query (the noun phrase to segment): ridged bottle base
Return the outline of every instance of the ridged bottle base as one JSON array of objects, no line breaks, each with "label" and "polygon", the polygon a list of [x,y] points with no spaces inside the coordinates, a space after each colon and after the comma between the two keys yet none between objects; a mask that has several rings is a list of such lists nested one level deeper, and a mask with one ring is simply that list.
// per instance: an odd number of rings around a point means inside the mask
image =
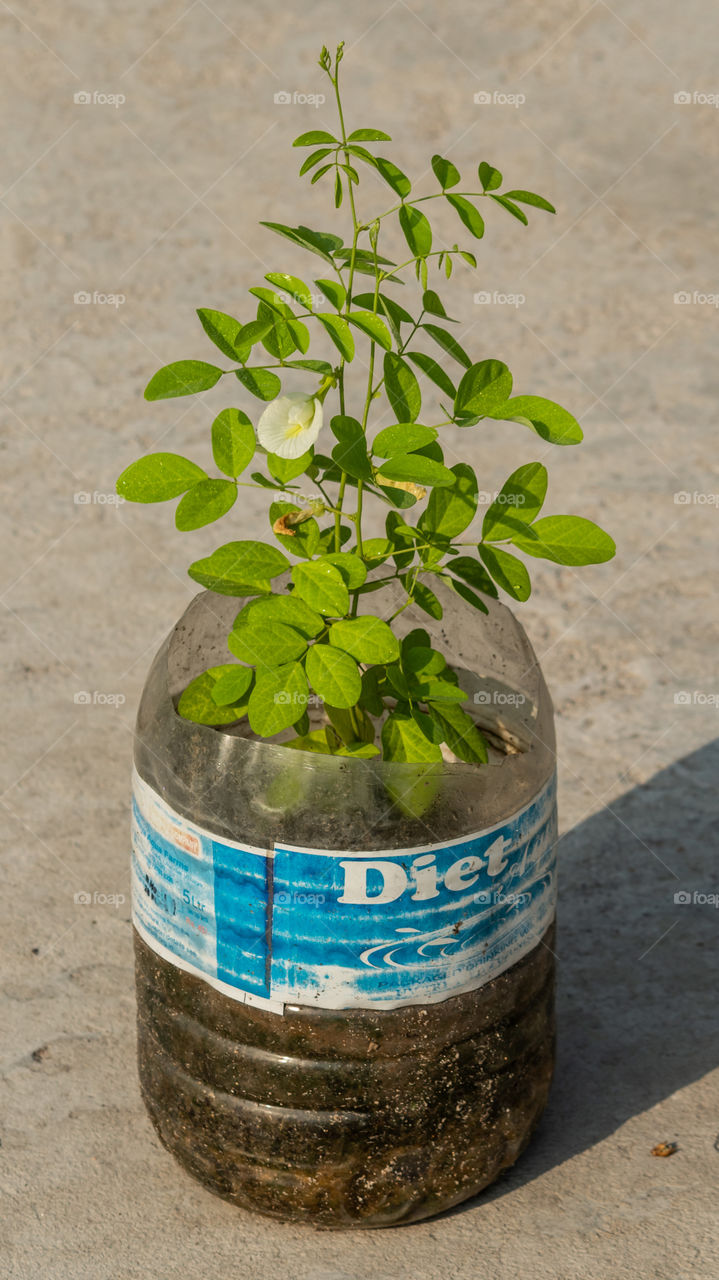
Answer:
[{"label": "ridged bottle base", "polygon": [[478,1193],[514,1162],[525,1147],[547,1101],[554,1061],[554,926],[529,955],[482,988],[437,1004],[384,1011],[357,1009],[336,1012],[293,1005],[281,1016],[236,1002],[158,956],[135,933],[140,1077],[144,1100],[161,1141],[189,1173],[215,1193],[240,1206],[278,1218],[329,1228],[380,1227],[416,1221],[436,1214]]}]

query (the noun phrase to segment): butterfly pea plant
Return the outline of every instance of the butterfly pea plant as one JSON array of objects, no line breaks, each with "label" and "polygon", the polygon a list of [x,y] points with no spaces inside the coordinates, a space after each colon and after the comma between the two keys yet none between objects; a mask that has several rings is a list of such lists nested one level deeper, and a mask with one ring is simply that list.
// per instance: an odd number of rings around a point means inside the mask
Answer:
[{"label": "butterfly pea plant", "polygon": [[[432,586],[439,580],[480,612],[487,612],[486,597],[527,600],[531,582],[523,556],[574,566],[606,561],[614,555],[614,542],[598,525],[578,515],[540,516],[547,488],[547,468],[539,461],[523,463],[511,474],[483,516],[480,539],[465,536],[478,508],[478,483],[468,463],[445,464],[441,432],[450,423],[471,431],[484,419],[516,421],[554,445],[579,444],[583,431],[570,412],[540,395],[513,395],[513,378],[505,363],[495,357],[473,361],[450,331],[453,322],[429,277],[434,267],[449,280],[457,263],[478,266],[474,253],[458,244],[437,244],[426,212],[437,199],[455,213],[464,233],[481,241],[486,213],[504,212],[526,226],[525,206],[555,213],[547,199],[522,189],[502,190],[502,174],[486,161],[478,164],[479,190],[465,191],[456,166],[438,154],[430,160],[438,191],[420,196],[396,164],[375,151],[390,136],[376,128],[346,129],[339,84],[342,43],[333,60],[325,47],[319,60],[333,87],[338,119],[337,135],[318,129],[300,135],[293,146],[309,150],[299,174],[331,185],[335,210],[346,209],[351,220],[348,243],[337,233],[266,221],[262,225],[321,262],[323,275],[309,283],[291,273],[268,271],[265,284],[250,289],[257,311],[246,323],[207,307],[197,312],[206,334],[231,367],[187,359],[162,367],[145,388],[145,399],[158,400],[203,392],[228,377],[266,405],[254,423],[240,407],[225,407],[212,422],[211,445],[217,476],[175,452],[152,453],[131,464],[118,479],[117,491],[128,500],[146,503],[177,499],[176,528],[196,530],[229,514],[242,487],[266,489],[270,498],[268,540],[231,540],[189,566],[189,577],[212,592],[245,598],[227,639],[235,661],[212,667],[189,685],[178,700],[181,717],[217,727],[248,717],[250,729],[263,739],[293,728],[286,747],[327,754],[422,762],[442,759],[442,743],[460,760],[477,764],[487,761],[487,743],[466,710],[456,674],[420,627],[399,640],[392,624],[410,604],[439,621],[443,608]],[[369,217],[357,207],[361,172],[368,169],[392,192],[388,207]],[[397,263],[380,251],[383,230],[396,219],[409,251],[406,259]],[[384,537],[364,537],[363,518],[368,498],[388,506]],[[424,378],[444,396],[438,421],[420,422]],[[306,708],[312,693],[324,703],[327,727],[312,730]],[[414,275],[422,305],[399,302],[394,291]],[[364,395],[350,402],[348,365],[363,369]],[[396,422],[375,432],[370,420],[387,402]],[[319,338],[333,358],[308,357],[311,343]],[[389,616],[381,592],[394,586]]]}]

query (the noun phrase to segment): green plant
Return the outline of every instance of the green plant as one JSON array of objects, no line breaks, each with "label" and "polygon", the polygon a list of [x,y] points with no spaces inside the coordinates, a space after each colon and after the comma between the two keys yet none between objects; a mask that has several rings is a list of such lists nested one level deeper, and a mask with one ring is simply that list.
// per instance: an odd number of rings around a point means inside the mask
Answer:
[{"label": "green plant", "polygon": [[[436,248],[424,206],[437,198],[452,206],[465,230],[478,240],[485,234],[479,200],[527,224],[524,206],[555,212],[547,200],[526,190],[501,191],[502,174],[486,162],[479,164],[480,191],[456,192],[461,176],[452,163],[436,154],[430,163],[440,188],[436,195],[412,196],[411,182],[394,163],[369,148],[390,140],[386,132],[364,127],[346,133],[339,87],[340,44],[333,64],[326,48],[319,59],[336,97],[340,137],[318,129],[297,137],[294,146],[311,149],[299,174],[332,181],[336,209],[347,199],[353,228],[349,246],[336,234],[269,222],[261,224],[321,260],[331,274],[308,284],[293,274],[268,272],[265,285],[249,289],[257,302],[256,317],[245,324],[207,307],[197,311],[204,330],[233,368],[188,359],[166,366],[151,379],[144,397],[154,400],[202,392],[229,375],[266,405],[256,428],[240,408],[225,408],[212,423],[212,451],[219,478],[174,453],[153,453],[131,464],[118,479],[118,492],[133,502],[156,502],[179,498],[175,522],[180,531],[201,528],[231,511],[241,485],[276,491],[268,514],[275,543],[250,540],[228,542],[189,567],[190,577],[211,591],[250,598],[236,617],[227,645],[237,662],[212,668],[191,683],[179,700],[179,714],[196,722],[220,726],[247,715],[253,733],[266,738],[294,726],[290,748],[352,756],[378,755],[374,720],[381,718],[381,752],[387,760],[424,762],[439,759],[443,741],[460,759],[479,764],[487,759],[486,743],[462,704],[467,695],[424,629],[416,629],[399,642],[391,623],[411,602],[437,620],[443,609],[430,584],[438,577],[479,611],[488,611],[482,596],[498,597],[498,587],[517,602],[530,596],[530,575],[514,551],[572,566],[608,561],[616,551],[612,539],[589,519],[567,515],[539,517],[548,484],[544,464],[530,461],[514,471],[484,515],[480,540],[461,540],[476,514],[478,486],[473,469],[464,462],[446,467],[439,435],[444,425],[472,428],[484,418],[522,422],[548,443],[571,446],[583,439],[579,425],[567,410],[541,396],[513,396],[510,370],[497,358],[473,362],[450,332],[451,321],[437,292],[428,287],[431,261],[449,278],[458,259],[476,268],[476,257],[458,244]],[[389,186],[397,200],[371,220],[360,220],[354,198],[362,166],[368,166]],[[359,338],[369,344],[364,402],[352,416],[345,377]],[[359,597],[399,582],[406,599],[388,618],[379,611],[358,614]],[[422,399],[416,369],[440,390],[449,403],[441,422],[419,424]],[[379,252],[382,229],[388,218],[397,218],[410,253],[399,265]],[[368,495],[390,506],[384,539],[363,537],[363,503]],[[423,295],[417,319],[389,291],[412,268]],[[384,394],[397,423],[368,436],[372,406]],[[324,701],[330,725],[311,732],[306,707],[311,689]],[[315,391],[282,393],[284,372],[320,379]],[[333,360],[308,358],[310,327],[338,351]],[[328,425],[335,442],[326,454],[316,449],[330,393],[337,403]],[[300,476],[315,484],[317,498],[299,496]],[[428,499],[415,525],[400,514]],[[419,337],[440,348],[439,360],[417,347]],[[240,481],[259,452],[265,468]],[[287,588],[273,589],[273,581],[289,569]],[[458,384],[445,368],[448,359],[458,366]],[[248,363],[259,347],[271,360]],[[358,277],[370,277],[367,292]]]}]

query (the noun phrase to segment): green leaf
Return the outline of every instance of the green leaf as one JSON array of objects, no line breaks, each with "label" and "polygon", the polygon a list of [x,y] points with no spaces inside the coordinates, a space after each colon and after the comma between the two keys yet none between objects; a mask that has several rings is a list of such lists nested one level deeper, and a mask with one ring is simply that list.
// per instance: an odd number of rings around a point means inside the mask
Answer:
[{"label": "green leaf", "polygon": [[293,534],[284,534],[274,531],[274,523],[289,512],[298,512],[301,508],[290,502],[279,501],[271,504],[269,516],[274,535],[282,547],[291,554],[299,558],[311,559],[318,550],[320,539],[318,522],[313,518],[307,519],[293,527]]},{"label": "green leaf", "polygon": [[460,345],[456,341],[453,336],[438,326],[429,323],[425,323],[420,326],[437,342],[439,346],[466,368],[470,368],[472,363],[470,358]]},{"label": "green leaf", "polygon": [[[228,664],[217,680],[211,692],[212,699],[220,708],[243,702],[249,702],[249,692],[254,681],[254,673],[251,668],[234,664]],[[244,705],[243,712],[247,710]]]},{"label": "green leaf", "polygon": [[316,644],[308,652],[305,667],[310,684],[323,700],[339,708],[353,707],[358,701],[362,689],[360,675],[355,661],[347,653],[328,645]]},{"label": "green leaf", "polygon": [[236,376],[247,390],[261,400],[269,401],[277,397],[281,390],[281,380],[276,374],[269,370],[261,368],[246,368],[235,371]]},{"label": "green leaf", "polygon": [[320,130],[312,130],[304,133],[298,136],[293,142],[293,147],[315,146],[319,144],[338,144],[338,140],[333,135],[326,131]]},{"label": "green leaf", "polygon": [[324,555],[323,560],[331,564],[338,569],[349,589],[354,590],[360,587],[365,583],[367,575],[367,567],[360,558],[356,551],[347,552],[329,553]]},{"label": "green leaf", "polygon": [[432,233],[430,223],[424,214],[415,206],[403,204],[399,210],[399,222],[411,252],[420,257],[425,257],[430,253],[432,245]]},{"label": "green leaf", "polygon": [[460,180],[460,174],[456,167],[450,162],[436,153],[431,159],[431,163],[433,171],[443,190],[457,185]]},{"label": "green leaf", "polygon": [[432,381],[447,395],[454,401],[456,394],[456,389],[451,380],[439,364],[431,357],[425,353],[407,351],[406,356],[423,371],[428,378]]},{"label": "green leaf", "polygon": [[479,178],[484,191],[492,191],[501,186],[502,180],[502,174],[497,169],[485,162],[479,163]]},{"label": "green leaf", "polygon": [[467,463],[458,463],[450,469],[453,479],[452,487],[435,490],[431,495],[426,508],[419,520],[418,526],[424,534],[433,532],[453,539],[471,524],[477,509],[478,491],[476,476],[472,468]]},{"label": "green leaf", "polygon": [[531,523],[539,513],[545,498],[548,479],[546,468],[539,461],[522,466],[512,473],[502,487],[500,492],[485,513],[482,526],[482,538],[488,541],[499,541],[511,539],[518,528],[518,523]]},{"label": "green leaf", "polygon": [[331,419],[331,428],[339,442],[332,450],[332,457],[341,469],[357,479],[369,481],[372,477],[372,470],[367,453],[367,442],[360,423],[355,419],[345,415],[337,415]]},{"label": "green leaf", "polygon": [[344,286],[338,281],[322,279],[316,279],[314,282],[318,287],[322,293],[335,308],[339,311],[343,308],[346,298],[346,291]]},{"label": "green leaf", "polygon": [[145,503],[165,501],[177,497],[188,490],[199,481],[207,478],[206,472],[189,460],[177,454],[160,452],[144,456],[129,465],[121,474],[116,483],[117,492],[129,501]]},{"label": "green leaf", "polygon": [[485,601],[474,592],[466,582],[455,578],[449,578],[442,574],[441,575],[447,584],[455,593],[459,595],[475,608],[484,613],[488,613],[488,609]]},{"label": "green leaf", "polygon": [[377,315],[369,311],[355,311],[347,314],[347,320],[355,325],[386,350],[390,351],[392,347],[392,338],[383,320]]},{"label": "green leaf", "polygon": [[403,198],[411,192],[411,183],[407,177],[391,160],[376,156],[376,168],[380,175],[396,194]]},{"label": "green leaf", "polygon": [[282,484],[286,484],[305,472],[312,463],[312,452],[310,449],[298,458],[286,459],[277,454],[269,453],[267,457],[268,468],[275,479]]},{"label": "green leaf", "polygon": [[503,404],[491,408],[485,415],[495,419],[516,421],[533,429],[542,438],[557,445],[571,445],[579,443],[583,438],[583,432],[577,421],[570,412],[554,402],[537,396],[519,396],[508,400]]},{"label": "green leaf", "polygon": [[428,313],[447,320],[448,322],[457,323],[448,316],[439,296],[435,291],[429,289],[424,291],[423,296],[423,310]]},{"label": "green leaf", "polygon": [[[263,322],[267,322],[267,329],[261,341],[266,351],[276,359],[283,360],[294,352],[296,344],[288,324],[283,317],[265,303],[261,301],[258,310],[258,319]],[[241,371],[236,371],[239,377]]]},{"label": "green leaf", "polygon": [[251,349],[251,344],[241,339],[242,325],[234,318],[222,312],[206,308],[199,308],[197,314],[206,333],[221,352],[231,360],[243,362],[247,359]]},{"label": "green leaf", "polygon": [[[306,751],[325,755],[338,754],[339,741],[330,726],[326,726],[325,728],[301,735],[282,744],[286,748],[295,750]],[[296,729],[300,726],[296,725]]]},{"label": "green leaf", "polygon": [[497,589],[489,575],[476,558],[470,556],[462,555],[447,560],[443,567],[472,586],[495,599],[499,597]]},{"label": "green leaf", "polygon": [[409,365],[398,355],[392,352],[387,352],[384,357],[384,369],[385,391],[399,423],[415,422],[421,408],[421,394],[417,380]]},{"label": "green leaf", "polygon": [[308,639],[316,637],[326,626],[324,619],[295,594],[272,594],[272,595],[249,601],[238,614],[233,625],[241,627],[248,623],[283,623],[299,632]]},{"label": "green leaf", "polygon": [[262,221],[260,224],[298,245],[314,253],[334,266],[332,254],[342,247],[342,242],[341,238],[331,233],[315,232],[304,226],[294,228],[278,223]]},{"label": "green leaf", "polygon": [[256,445],[254,428],[249,418],[244,412],[235,408],[229,408],[222,411],[214,420],[211,431],[213,457],[218,468],[228,476],[235,478],[242,473],[254,456]]},{"label": "green leaf", "polygon": [[328,147],[323,147],[314,151],[305,159],[300,168],[299,172],[299,176],[303,176],[321,160],[331,153],[332,148]]},{"label": "green leaf", "polygon": [[323,375],[332,374],[332,365],[327,361],[311,359],[297,359],[299,360],[286,361],[284,365],[288,368],[296,368],[306,370]]},{"label": "green leaf", "polygon": [[335,622],[330,629],[329,636],[330,644],[348,653],[358,662],[365,664],[375,664],[395,661],[399,656],[399,643],[387,622],[373,615],[363,615],[357,618]]},{"label": "green leaf", "polygon": [[460,707],[444,704],[430,707],[429,713],[433,720],[443,728],[446,743],[458,758],[468,763],[475,764],[488,763],[488,751],[486,741],[469,714]]},{"label": "green leaf", "polygon": [[388,458],[398,454],[406,454],[433,442],[437,437],[437,432],[434,428],[415,423],[400,423],[384,429],[378,433],[372,444],[372,453],[380,457]]},{"label": "green leaf", "polygon": [[350,142],[375,141],[391,141],[391,136],[380,130],[369,128],[360,128],[353,131],[349,136],[347,140]]},{"label": "green leaf", "polygon": [[289,274],[271,272],[266,274],[265,278],[280,289],[288,293],[307,309],[311,311],[311,292],[308,286],[299,278]]},{"label": "green leaf", "polygon": [[525,225],[528,225],[528,220],[526,215],[522,209],[504,196],[491,193],[490,198],[503,207],[516,218]]},{"label": "green leaf", "polygon": [[534,539],[517,533],[513,539],[514,545],[523,552],[537,558],[543,558],[559,564],[575,566],[606,562],[615,556],[616,548],[613,539],[595,523],[583,517],[568,515],[556,515],[538,519],[531,527]]},{"label": "green leaf", "polygon": [[[422,581],[416,581],[412,590],[412,597],[417,606],[435,620],[440,620],[443,616],[443,609],[441,603],[433,592]],[[407,580],[406,577],[403,581],[407,590]]]},{"label": "green leaf", "polygon": [[204,361],[192,360],[184,360],[165,366],[156,373],[145,388],[144,396],[146,400],[151,401],[199,393],[214,386],[225,371]]},{"label": "green leaf", "polygon": [[345,360],[349,361],[353,359],[355,350],[353,337],[350,328],[345,319],[332,313],[316,313],[316,317],[326,330],[335,345]]},{"label": "green leaf", "polygon": [[277,548],[260,542],[248,540],[228,542],[208,556],[193,563],[188,570],[189,576],[203,586],[221,594],[236,596],[270,593],[270,580],[289,568],[287,557]]},{"label": "green leaf", "polygon": [[226,668],[222,667],[212,669],[195,678],[181,694],[177,708],[179,716],[195,723],[216,726],[234,723],[245,715],[245,709],[217,705],[212,695],[218,681],[211,672],[219,670],[223,672]]},{"label": "green leaf", "polygon": [[176,509],[175,522],[177,529],[181,531],[191,531],[205,526],[219,519],[231,509],[237,499],[237,485],[232,479],[202,479],[185,493]]},{"label": "green leaf", "polygon": [[454,477],[452,471],[443,465],[417,452],[408,454],[398,454],[383,462],[380,470],[377,475],[377,482],[381,485],[383,478],[398,481],[409,481],[422,486],[454,486]]},{"label": "green leaf", "polygon": [[386,759],[395,762],[426,762],[439,761],[443,758],[439,745],[430,742],[411,716],[395,711],[389,715],[383,726],[381,735],[383,754]]},{"label": "green leaf", "polygon": [[554,214],[556,213],[556,209],[552,204],[542,197],[534,193],[523,190],[512,190],[504,193],[505,198],[518,201],[544,210]]},{"label": "green leaf", "polygon": [[262,667],[277,666],[289,662],[302,656],[307,648],[307,639],[298,631],[282,622],[257,619],[256,615],[249,615],[247,620],[242,625],[234,627],[228,638],[228,646],[231,652],[243,662]]},{"label": "green leaf", "polygon": [[404,671],[415,676],[420,680],[426,679],[443,671],[446,666],[446,661],[442,654],[426,645],[406,647],[406,637],[402,645],[402,667]]},{"label": "green leaf", "polygon": [[335,168],[334,163],[327,163],[317,170],[314,174],[311,180],[311,185],[315,184],[327,173]]},{"label": "green leaf", "polygon": [[295,661],[282,666],[258,672],[254,688],[250,697],[248,710],[250,725],[254,732],[264,737],[269,737],[295,724],[304,715],[309,695],[306,676],[301,665]]},{"label": "green leaf", "polygon": [[343,577],[335,566],[325,560],[315,560],[295,565],[292,570],[292,578],[298,595],[312,608],[326,616],[342,616],[349,610],[349,595]]},{"label": "green leaf", "polygon": [[498,406],[505,404],[512,390],[512,376],[505,363],[494,359],[487,359],[471,366],[460,380],[454,407],[455,415],[460,416],[485,415]]},{"label": "green leaf", "polygon": [[523,562],[508,552],[496,547],[479,544],[479,553],[494,581],[514,599],[518,601],[524,601],[529,598],[531,591],[531,585],[528,572]]},{"label": "green leaf", "polygon": [[462,222],[472,235],[480,240],[484,234],[484,222],[478,211],[470,201],[459,195],[449,194],[445,197],[458,214]]}]

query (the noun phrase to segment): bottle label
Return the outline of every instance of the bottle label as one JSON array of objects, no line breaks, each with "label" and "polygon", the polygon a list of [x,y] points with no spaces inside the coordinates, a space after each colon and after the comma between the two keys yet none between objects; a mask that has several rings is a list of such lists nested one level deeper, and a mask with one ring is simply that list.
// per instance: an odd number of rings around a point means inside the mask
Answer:
[{"label": "bottle label", "polygon": [[286,1003],[334,1009],[357,1007],[386,1009],[437,1002],[481,986],[510,967],[535,947],[554,918],[556,894],[556,805],[554,777],[528,805],[495,826],[449,842],[382,851],[350,852],[276,844],[267,850],[224,839],[181,816],[135,772],[133,780],[133,920],[143,940],[163,957],[235,999],[281,1013]]}]

